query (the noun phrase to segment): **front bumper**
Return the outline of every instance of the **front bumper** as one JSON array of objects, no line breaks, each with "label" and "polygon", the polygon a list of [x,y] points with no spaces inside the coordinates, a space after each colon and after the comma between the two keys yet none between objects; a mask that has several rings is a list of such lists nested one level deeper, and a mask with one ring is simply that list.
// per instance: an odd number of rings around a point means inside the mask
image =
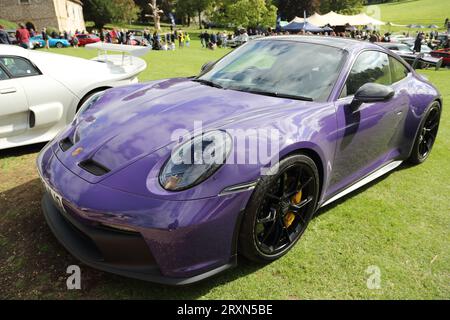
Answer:
[{"label": "front bumper", "polygon": [[181,285],[196,282],[234,266],[236,262],[237,231],[241,214],[252,191],[189,201],[170,201],[140,196],[110,188],[101,184],[91,184],[67,170],[48,147],[38,158],[39,173],[47,190],[42,201],[42,207],[48,224],[55,235],[71,254],[89,266],[112,273],[148,281],[173,285]]},{"label": "front bumper", "polygon": [[123,233],[95,228],[84,225],[62,212],[55,206],[51,197],[47,193],[43,196],[42,203],[42,208],[47,222],[51,230],[61,243],[72,255],[85,264],[93,268],[131,278],[158,283],[173,285],[184,285],[197,282],[210,277],[236,265],[236,256],[233,256],[229,263],[195,276],[183,278],[174,278],[166,277],[162,275],[144,240],[139,234]]}]

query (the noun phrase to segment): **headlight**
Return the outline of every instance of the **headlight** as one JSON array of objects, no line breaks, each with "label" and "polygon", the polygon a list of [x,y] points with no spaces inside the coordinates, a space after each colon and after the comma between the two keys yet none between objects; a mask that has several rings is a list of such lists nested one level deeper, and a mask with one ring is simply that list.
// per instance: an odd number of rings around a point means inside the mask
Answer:
[{"label": "headlight", "polygon": [[104,92],[105,91],[101,91],[96,93],[95,93],[88,98],[81,106],[78,111],[75,118],[77,118],[87,111],[90,107],[91,107],[103,96]]},{"label": "headlight", "polygon": [[174,191],[178,191],[190,188],[202,182],[212,175],[226,160],[231,150],[232,144],[232,139],[229,134],[224,131],[217,130],[204,133],[183,144],[172,152],[171,158],[167,161],[160,173],[159,180],[162,187],[167,190]]}]

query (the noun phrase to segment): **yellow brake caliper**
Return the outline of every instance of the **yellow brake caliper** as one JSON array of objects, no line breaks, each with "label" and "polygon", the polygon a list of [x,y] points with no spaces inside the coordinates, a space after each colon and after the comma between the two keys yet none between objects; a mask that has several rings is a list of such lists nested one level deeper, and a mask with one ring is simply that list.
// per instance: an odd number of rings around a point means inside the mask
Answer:
[{"label": "yellow brake caliper", "polygon": [[[290,227],[295,219],[295,214],[291,212],[289,212],[285,215],[284,220],[284,224],[286,228]],[[300,203],[302,198],[302,191],[300,191],[291,198],[292,203],[296,205]]]}]

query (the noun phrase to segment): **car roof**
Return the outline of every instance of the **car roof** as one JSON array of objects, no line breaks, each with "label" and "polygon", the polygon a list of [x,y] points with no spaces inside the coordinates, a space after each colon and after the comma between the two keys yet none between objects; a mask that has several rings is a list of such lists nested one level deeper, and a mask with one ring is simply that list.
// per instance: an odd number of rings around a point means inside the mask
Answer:
[{"label": "car roof", "polygon": [[3,44],[0,44],[0,55],[13,55],[26,57],[28,54],[28,50],[25,49],[19,46]]},{"label": "car roof", "polygon": [[296,35],[287,35],[283,36],[272,36],[263,38],[259,38],[252,41],[292,41],[308,43],[328,46],[345,50],[350,52],[368,48],[379,49],[380,47],[369,42],[348,38],[325,36]]}]

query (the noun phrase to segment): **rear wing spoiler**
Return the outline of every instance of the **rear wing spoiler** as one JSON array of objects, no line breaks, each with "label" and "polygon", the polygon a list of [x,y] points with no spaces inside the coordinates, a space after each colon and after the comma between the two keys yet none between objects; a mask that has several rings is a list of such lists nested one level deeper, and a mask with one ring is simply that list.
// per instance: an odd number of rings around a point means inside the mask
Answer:
[{"label": "rear wing spoiler", "polygon": [[84,47],[89,50],[98,50],[98,57],[100,60],[100,56],[106,63],[108,58],[107,53],[108,51],[113,52],[122,52],[122,65],[126,63],[126,59],[128,56],[130,64],[133,64],[133,57],[139,57],[145,55],[152,49],[149,45],[148,47],[142,46],[136,46],[115,44],[98,42],[96,43],[88,44]]}]

